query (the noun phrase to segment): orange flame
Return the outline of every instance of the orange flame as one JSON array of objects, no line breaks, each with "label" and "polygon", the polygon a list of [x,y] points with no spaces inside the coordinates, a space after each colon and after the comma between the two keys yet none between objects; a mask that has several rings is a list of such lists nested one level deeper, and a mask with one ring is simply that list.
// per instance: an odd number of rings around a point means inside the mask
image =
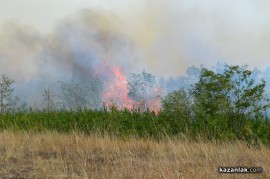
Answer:
[{"label": "orange flame", "polygon": [[160,112],[159,111],[161,107],[160,100],[159,95],[160,97],[160,89],[156,86],[153,91],[153,95],[154,97],[150,99],[142,101],[134,101],[129,97],[128,92],[129,94],[128,85],[128,81],[125,75],[122,71],[120,67],[118,67],[114,66],[109,68],[105,65],[107,64],[102,64],[102,66],[100,70],[105,74],[109,75],[109,80],[105,80],[106,82],[105,86],[105,90],[103,93],[103,101],[105,105],[110,106],[114,105],[118,107],[119,109],[124,108],[131,110],[134,110],[134,108],[146,110],[147,108],[151,111],[154,111],[156,114]]},{"label": "orange flame", "polygon": [[103,96],[105,104],[110,105],[114,104],[120,108],[123,108],[132,109],[132,101],[129,97],[128,95],[128,91],[127,84],[128,82],[125,76],[119,67],[111,67],[111,71],[113,76],[111,82],[107,85],[107,89],[105,91]]}]

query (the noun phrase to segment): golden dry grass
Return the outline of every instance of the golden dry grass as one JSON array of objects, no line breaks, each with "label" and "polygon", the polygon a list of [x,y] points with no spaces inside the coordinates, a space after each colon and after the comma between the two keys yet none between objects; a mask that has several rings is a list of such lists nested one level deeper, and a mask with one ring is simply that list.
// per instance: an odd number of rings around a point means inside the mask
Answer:
[{"label": "golden dry grass", "polygon": [[[0,133],[0,178],[185,178],[189,179],[194,178],[270,178],[270,149],[264,146],[260,149],[253,149],[240,142],[232,143],[224,143],[216,144],[208,142],[191,142],[181,139],[169,139],[158,142],[149,140],[139,140],[135,139],[121,140],[110,137],[100,137],[97,135],[87,136],[79,134],[61,134],[49,132],[36,134],[24,133],[17,133],[6,131]],[[262,167],[265,171],[261,174],[218,174],[218,166],[247,166],[251,167],[258,166]]]}]

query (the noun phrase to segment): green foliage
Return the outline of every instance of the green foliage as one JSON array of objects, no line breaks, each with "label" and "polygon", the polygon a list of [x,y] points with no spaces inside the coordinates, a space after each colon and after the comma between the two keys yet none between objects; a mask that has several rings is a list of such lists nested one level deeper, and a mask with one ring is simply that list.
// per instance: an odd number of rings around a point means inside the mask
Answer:
[{"label": "green foliage", "polygon": [[42,112],[35,112],[0,115],[0,130],[9,129],[15,130],[32,131],[43,131],[48,130],[62,132],[70,132],[75,131],[82,132],[88,134],[94,132],[107,133],[121,137],[125,138],[130,136],[143,138],[147,137],[156,138],[156,139],[161,136],[165,136],[167,131],[165,121],[161,118],[150,112],[141,113],[137,112],[131,112],[128,110],[119,110],[115,109],[111,111],[86,110],[72,111]]},{"label": "green foliage", "polygon": [[[177,90],[170,93],[162,98],[163,107],[160,113],[156,114],[148,110],[132,110],[124,109],[120,110],[114,105],[101,107],[99,92],[102,90],[100,81],[96,79],[87,84],[83,84],[77,80],[70,83],[61,82],[60,85],[62,89],[62,99],[68,107],[61,110],[55,110],[54,93],[49,89],[44,90],[43,94],[46,111],[35,111],[31,110],[12,113],[7,112],[10,107],[9,99],[12,99],[13,90],[10,86],[15,82],[4,76],[0,84],[1,105],[0,122],[0,130],[10,129],[15,130],[38,131],[49,130],[61,132],[69,132],[76,131],[90,134],[94,132],[98,132],[102,134],[111,134],[123,138],[135,137],[142,138],[151,138],[158,139],[169,136],[181,135],[183,134],[191,139],[224,140],[245,140],[249,146],[253,146],[260,147],[261,143],[270,144],[270,120],[264,113],[269,107],[268,99],[265,98],[264,89],[266,85],[264,79],[255,84],[254,71],[247,70],[246,66],[242,67],[236,66],[226,66],[223,72],[219,73],[203,68],[201,70],[199,80],[192,88],[189,93],[183,90]],[[141,74],[133,74],[133,78],[129,83],[129,95],[135,100],[149,100],[148,92],[151,94],[156,86],[155,77],[144,72]]]},{"label": "green foliage", "polygon": [[192,116],[191,103],[190,99],[188,95],[185,91],[181,90],[177,91],[175,91],[170,93],[162,99],[163,109],[161,114],[165,119],[170,121],[170,125],[173,126],[172,129],[175,133],[179,132],[183,132],[189,128],[192,121]]},{"label": "green foliage", "polygon": [[[254,72],[247,69],[247,66],[240,67],[238,66],[226,66],[226,67],[223,73],[219,73],[203,68],[201,71],[199,82],[195,84],[194,88],[190,91],[194,98],[194,103],[193,108],[195,115],[195,120],[201,130],[209,132],[211,134],[224,133],[224,130],[231,131],[238,139],[249,138],[254,133],[252,129],[255,123],[254,121],[261,121],[264,117],[265,110],[269,108],[268,100],[265,96],[265,81],[263,80],[259,83],[255,84],[253,77]],[[224,129],[220,129],[217,131],[212,126],[222,125]],[[258,123],[262,124],[262,121]]]},{"label": "green foliage", "polygon": [[[183,118],[170,116],[162,112],[157,115],[151,112],[132,112],[126,109],[124,110],[119,110],[116,108],[110,111],[104,110],[86,110],[66,111],[44,112],[34,112],[10,114],[0,114],[0,131],[4,130],[25,131],[39,132],[42,131],[57,131],[61,133],[69,133],[74,131],[89,134],[97,132],[101,134],[110,134],[124,139],[132,137],[139,138],[145,138],[160,139],[169,136],[181,135],[183,134],[191,139],[197,139],[202,138],[210,140],[233,140],[237,139],[236,134],[230,130],[227,121],[220,116],[214,120],[209,120],[207,129],[206,129],[196,121],[184,121]],[[245,123],[243,133],[244,138],[243,139],[252,144],[255,142],[259,143],[270,144],[270,122],[266,119],[259,119],[261,120],[252,121]]]}]

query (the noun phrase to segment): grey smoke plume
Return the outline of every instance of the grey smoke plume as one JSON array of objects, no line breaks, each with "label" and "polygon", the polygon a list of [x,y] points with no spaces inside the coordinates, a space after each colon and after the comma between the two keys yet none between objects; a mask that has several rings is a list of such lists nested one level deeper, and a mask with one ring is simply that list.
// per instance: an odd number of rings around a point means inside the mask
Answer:
[{"label": "grey smoke plume", "polygon": [[[2,25],[2,29],[0,33],[0,72],[9,75],[17,81],[17,85],[24,89],[23,95],[31,101],[39,96],[38,91],[48,86],[56,86],[57,82],[70,80],[74,75],[77,79],[82,79],[93,73],[106,73],[102,77],[109,80],[111,73],[107,70],[101,70],[105,62],[106,66],[120,66],[126,74],[133,72],[138,72],[144,69],[158,76],[174,76],[174,80],[180,75],[184,75],[187,68],[191,66],[203,64],[207,67],[211,67],[219,61],[231,64],[248,64],[253,67],[265,68],[269,63],[270,52],[268,48],[270,41],[268,34],[270,13],[268,12],[269,2],[264,0],[255,2],[251,0],[227,1],[212,1],[208,3],[195,0],[168,1],[162,0],[153,1],[149,0],[145,1],[133,1],[132,6],[125,6],[121,8],[110,8],[106,10],[101,8],[86,9],[59,22],[50,33],[44,35],[30,26],[10,22]],[[177,81],[171,83],[182,83]]]},{"label": "grey smoke plume", "polygon": [[77,81],[86,81],[90,79],[88,75],[98,75],[105,80],[110,80],[111,73],[107,68],[115,65],[119,66],[126,71],[131,71],[135,66],[130,64],[134,63],[134,55],[131,48],[130,42],[120,34],[104,29],[100,29],[99,24],[96,24],[98,15],[96,15],[90,11],[84,11],[78,18],[66,20],[60,23],[50,35],[43,36],[30,27],[28,27],[12,23],[7,24],[3,27],[0,45],[0,65],[1,73],[5,73],[13,78],[17,81],[17,87],[21,88],[19,96],[24,96],[29,102],[40,101],[41,91],[49,86],[56,86],[58,81],[68,81],[75,77]]}]

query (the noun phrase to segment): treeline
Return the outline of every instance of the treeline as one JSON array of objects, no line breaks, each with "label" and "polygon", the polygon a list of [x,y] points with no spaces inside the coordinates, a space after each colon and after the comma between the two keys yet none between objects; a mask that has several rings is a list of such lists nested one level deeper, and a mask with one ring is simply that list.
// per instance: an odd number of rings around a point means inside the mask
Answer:
[{"label": "treeline", "polygon": [[258,142],[269,143],[270,141],[270,123],[267,111],[269,108],[269,100],[266,95],[265,90],[266,82],[262,79],[259,81],[255,80],[253,71],[248,70],[246,66],[242,67],[236,66],[226,66],[222,73],[217,73],[211,70],[204,68],[201,69],[199,80],[188,92],[184,91],[176,91],[168,94],[163,100],[163,109],[160,114],[165,119],[170,121],[175,134],[182,132],[194,137],[199,136],[209,139],[239,139]]},{"label": "treeline", "polygon": [[[12,85],[14,81],[3,75],[0,85],[0,129],[27,130],[33,131],[48,130],[54,130],[62,132],[66,132],[77,131],[87,133],[95,132],[108,133],[123,137],[132,136],[158,138],[166,136],[175,136],[183,134],[191,139],[224,140],[234,140],[239,139],[258,145],[261,143],[270,144],[270,121],[267,112],[269,108],[269,101],[265,92],[266,83],[262,78],[259,82],[255,77],[254,71],[248,70],[246,66],[225,66],[224,70],[219,73],[205,68],[201,68],[197,81],[187,89],[179,89],[169,93],[161,97],[162,107],[158,114],[147,109],[141,110],[137,108],[132,110],[124,109],[120,109],[115,105],[105,106],[97,95],[91,97],[94,91],[82,91],[82,88],[71,83],[62,83],[63,92],[65,92],[64,96],[69,97],[69,103],[66,98],[68,108],[58,108],[58,103],[54,101],[55,95],[51,89],[46,89],[43,91],[44,107],[44,111],[34,111],[29,108],[26,110],[16,110],[16,102],[18,99],[13,94]],[[129,85],[129,93],[134,100],[145,101],[153,97],[145,94],[144,91],[149,91],[157,85],[153,75],[144,72],[141,74],[133,75],[133,79]],[[96,77],[92,85],[92,90],[98,91],[103,84]],[[88,94],[92,94],[87,97],[80,98],[81,94]],[[101,86],[94,86],[97,84]]]},{"label": "treeline", "polygon": [[[28,93],[29,98],[32,98],[32,104],[28,104],[20,97],[15,95],[12,85],[16,82],[3,74],[0,80],[0,86],[2,90],[0,88],[0,96],[4,96],[0,102],[1,113],[31,112],[32,111],[39,112],[43,111],[50,112],[54,111],[88,109],[101,109],[105,102],[105,105],[116,105],[120,108],[133,106],[135,110],[145,111],[150,108],[153,101],[159,101],[161,96],[161,87],[158,83],[158,79],[153,75],[144,71],[139,74],[131,73],[129,81],[123,81],[123,79],[105,78],[104,80],[102,76],[98,76],[90,72],[84,76],[79,73],[74,73],[72,79],[69,81],[59,81],[52,87],[47,87],[39,92],[35,90],[34,97],[41,96],[37,99],[33,99],[31,94]],[[27,90],[31,88],[30,84]]]}]

